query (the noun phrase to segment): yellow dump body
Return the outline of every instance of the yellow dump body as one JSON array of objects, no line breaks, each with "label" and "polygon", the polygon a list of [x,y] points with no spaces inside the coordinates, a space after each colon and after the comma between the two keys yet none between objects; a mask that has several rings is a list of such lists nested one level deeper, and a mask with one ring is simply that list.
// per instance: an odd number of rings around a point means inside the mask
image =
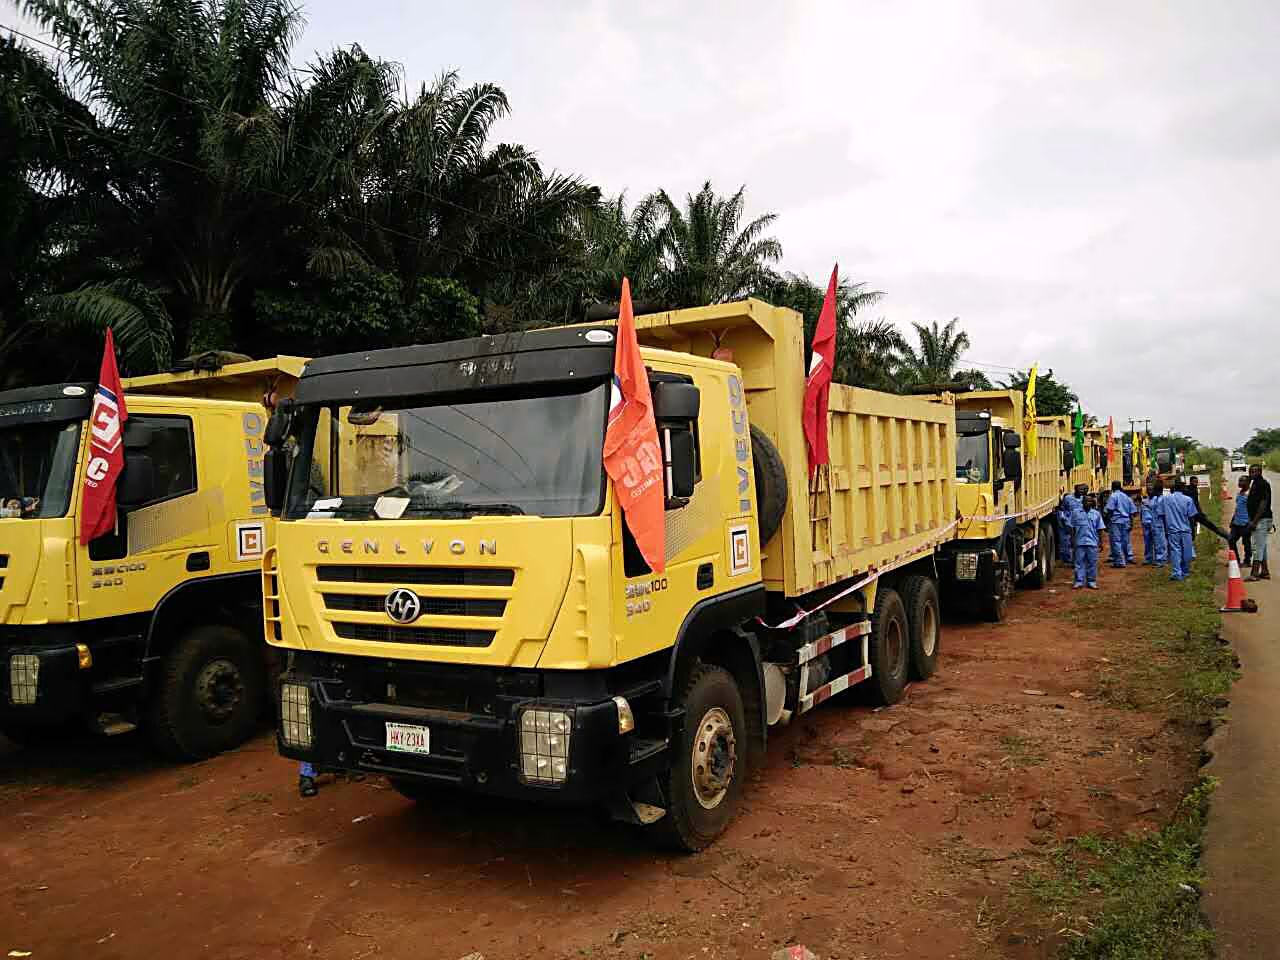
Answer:
[{"label": "yellow dump body", "polygon": [[280,397],[290,396],[307,362],[306,358],[279,356],[269,359],[230,364],[210,371],[188,371],[164,373],[125,379],[122,384],[128,393],[250,402],[261,402],[267,393],[273,391]]},{"label": "yellow dump body", "polygon": [[763,430],[779,450],[787,469],[789,493],[786,512],[779,532],[763,548],[763,578],[768,589],[795,597],[861,573],[927,554],[941,538],[950,535],[955,514],[953,480],[955,472],[954,407],[948,402],[903,396],[833,384],[830,391],[828,428],[831,465],[810,485],[802,418],[805,372],[804,326],[798,313],[754,300],[641,316],[636,319],[641,343],[691,354],[731,360],[742,369],[750,423]]}]

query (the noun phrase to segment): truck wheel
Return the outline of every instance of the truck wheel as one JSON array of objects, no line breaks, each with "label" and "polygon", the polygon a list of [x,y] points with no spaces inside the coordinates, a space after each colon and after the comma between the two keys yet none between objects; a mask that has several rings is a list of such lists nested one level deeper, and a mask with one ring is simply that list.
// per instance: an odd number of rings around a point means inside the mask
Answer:
[{"label": "truck wheel", "polygon": [[873,675],[866,685],[871,703],[880,706],[892,705],[900,701],[907,682],[910,657],[910,637],[908,621],[901,597],[895,589],[882,587],[878,590],[869,645],[869,657]]},{"label": "truck wheel", "polygon": [[1025,578],[1025,585],[1032,589],[1041,589],[1049,579],[1048,562],[1049,555],[1046,551],[1046,528],[1040,528],[1035,549],[1035,567]]},{"label": "truck wheel", "polygon": [[752,425],[750,431],[754,479],[756,489],[758,513],[757,521],[762,549],[780,528],[788,500],[788,490],[786,470],[780,453],[769,438],[759,427]]},{"label": "truck wheel", "polygon": [[940,628],[941,620],[939,596],[937,586],[931,578],[923,576],[911,576],[904,581],[902,596],[906,611],[910,644],[909,674],[912,680],[928,680],[935,672],[940,642]]},{"label": "truck wheel", "polygon": [[668,805],[666,815],[649,828],[664,845],[692,853],[705,848],[723,832],[739,806],[748,759],[749,737],[741,691],[732,675],[722,667],[704,664],[695,667],[686,685],[679,704],[685,711],[684,731],[675,746],[675,755],[663,786]]},{"label": "truck wheel", "polygon": [[1047,523],[1042,526],[1041,536],[1044,546],[1045,568],[1045,583],[1050,582],[1055,574],[1057,553],[1056,532],[1053,523]]},{"label": "truck wheel", "polygon": [[242,631],[226,625],[205,625],[188,631],[163,660],[159,683],[149,707],[148,726],[152,740],[159,751],[175,759],[193,760],[206,758],[244,743],[253,732],[261,716],[267,681],[264,659]]},{"label": "truck wheel", "polygon": [[1011,557],[1006,557],[1004,569],[995,575],[992,594],[984,598],[982,604],[983,615],[989,622],[996,623],[1002,622],[1006,618],[1009,604],[1014,592],[1015,586],[1012,570],[1012,561]]}]

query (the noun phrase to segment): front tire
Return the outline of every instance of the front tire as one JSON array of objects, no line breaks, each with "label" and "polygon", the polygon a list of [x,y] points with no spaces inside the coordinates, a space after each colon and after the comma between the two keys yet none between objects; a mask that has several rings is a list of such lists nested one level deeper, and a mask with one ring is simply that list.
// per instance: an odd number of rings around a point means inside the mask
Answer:
[{"label": "front tire", "polygon": [[1047,583],[1050,575],[1049,564],[1046,536],[1048,530],[1041,528],[1037,536],[1035,566],[1033,570],[1026,576],[1025,581],[1027,587],[1033,589],[1040,589]]},{"label": "front tire", "polygon": [[162,754],[178,760],[202,760],[239,745],[252,735],[262,715],[262,706],[267,695],[267,674],[262,654],[239,629],[224,625],[204,625],[188,631],[164,659],[159,684],[149,706],[148,727],[152,741]]},{"label": "front tire", "polygon": [[739,807],[748,760],[749,736],[741,692],[733,676],[722,667],[702,663],[694,668],[679,702],[685,711],[684,730],[675,747],[676,755],[662,785],[667,802],[667,814],[649,828],[664,845],[688,852],[703,850],[724,831]]}]

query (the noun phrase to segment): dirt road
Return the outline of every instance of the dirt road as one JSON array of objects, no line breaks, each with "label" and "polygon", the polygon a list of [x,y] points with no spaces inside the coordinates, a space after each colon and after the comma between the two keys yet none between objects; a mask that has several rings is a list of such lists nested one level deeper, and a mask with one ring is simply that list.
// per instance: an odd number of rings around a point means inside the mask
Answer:
[{"label": "dirt road", "polygon": [[[1194,734],[1158,717],[1107,705],[1099,696],[1099,670],[1118,648],[1105,623],[1076,626],[1071,616],[1080,599],[1061,570],[1049,589],[1020,594],[1005,625],[959,624],[944,630],[942,670],[931,683],[911,687],[905,703],[877,714],[839,697],[772,737],[766,768],[748,790],[746,810],[712,851],[688,858],[655,853],[628,829],[588,814],[450,797],[417,808],[378,782],[324,784],[318,799],[298,799],[294,767],[276,755],[268,734],[235,753],[192,767],[165,767],[148,760],[140,745],[118,739],[53,756],[11,752],[0,758],[0,951],[31,951],[33,958],[134,958],[161,955],[182,943],[192,956],[228,958],[456,958],[477,950],[487,957],[762,958],[784,943],[804,942],[824,960],[835,958],[1045,957],[1053,945],[1021,922],[1009,883],[1057,839],[1091,830],[1114,832],[1153,826],[1171,810],[1194,768]],[[1131,590],[1144,570],[1103,571],[1103,590]]]},{"label": "dirt road", "polygon": [[[1227,726],[1212,741],[1216,756],[1206,771],[1222,780],[1212,804],[1205,840],[1204,864],[1208,874],[1204,905],[1217,933],[1219,956],[1227,960],[1272,956],[1280,939],[1280,915],[1275,908],[1275,894],[1280,888],[1280,740],[1275,736],[1280,724],[1280,580],[1246,584],[1251,597],[1260,603],[1257,615],[1227,615],[1223,629],[1242,662],[1243,674],[1232,690]],[[1268,474],[1273,490],[1280,489],[1280,476]]]}]

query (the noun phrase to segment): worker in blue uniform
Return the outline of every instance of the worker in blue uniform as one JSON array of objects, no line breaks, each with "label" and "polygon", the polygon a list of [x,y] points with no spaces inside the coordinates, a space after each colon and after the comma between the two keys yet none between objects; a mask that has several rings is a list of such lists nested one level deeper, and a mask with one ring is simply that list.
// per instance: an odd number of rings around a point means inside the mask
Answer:
[{"label": "worker in blue uniform", "polygon": [[1168,531],[1166,521],[1166,498],[1164,494],[1163,481],[1157,478],[1152,483],[1149,493],[1149,499],[1152,517],[1152,529],[1154,564],[1162,567],[1168,560]]},{"label": "worker in blue uniform", "polygon": [[1073,588],[1078,589],[1086,586],[1090,589],[1098,589],[1098,553],[1100,541],[1099,536],[1105,528],[1101,515],[1097,509],[1096,497],[1089,493],[1083,499],[1081,509],[1076,512],[1073,524],[1075,559],[1075,574]]},{"label": "worker in blue uniform", "polygon": [[1171,571],[1170,579],[1176,581],[1185,580],[1190,574],[1194,550],[1191,521],[1198,512],[1192,500],[1185,492],[1182,484],[1178,482],[1169,496],[1165,498],[1165,523],[1168,536],[1168,542]]},{"label": "worker in blue uniform", "polygon": [[1103,513],[1108,529],[1108,536],[1110,543],[1110,562],[1113,567],[1121,568],[1135,561],[1130,538],[1132,518],[1137,509],[1130,497],[1123,492],[1121,481],[1112,481],[1111,492],[1107,500]]},{"label": "worker in blue uniform", "polygon": [[1155,554],[1154,550],[1152,509],[1150,498],[1139,492],[1140,504],[1139,509],[1143,543],[1143,565],[1150,565],[1154,563]]}]

